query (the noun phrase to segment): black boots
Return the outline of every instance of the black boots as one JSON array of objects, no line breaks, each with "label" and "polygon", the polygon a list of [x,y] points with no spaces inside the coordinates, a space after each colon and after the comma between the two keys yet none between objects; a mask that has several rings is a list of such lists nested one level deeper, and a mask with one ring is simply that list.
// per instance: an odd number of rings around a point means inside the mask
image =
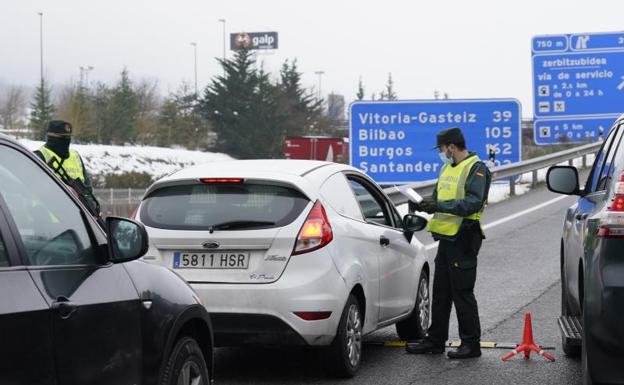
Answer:
[{"label": "black boots", "polygon": [[464,345],[463,343],[460,347],[453,351],[448,352],[447,355],[449,359],[460,359],[480,357],[481,353],[480,344],[476,343],[477,344],[468,344]]},{"label": "black boots", "polygon": [[444,353],[445,349],[445,345],[438,345],[434,343],[427,339],[410,342],[406,343],[406,349],[407,353],[416,354],[440,354]]}]

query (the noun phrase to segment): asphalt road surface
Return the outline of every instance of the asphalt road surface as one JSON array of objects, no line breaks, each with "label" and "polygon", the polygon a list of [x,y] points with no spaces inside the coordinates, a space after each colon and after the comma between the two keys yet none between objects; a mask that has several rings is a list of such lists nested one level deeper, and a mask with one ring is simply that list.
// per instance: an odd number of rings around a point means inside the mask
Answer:
[{"label": "asphalt road surface", "polygon": [[[476,294],[479,305],[483,336],[481,341],[520,343],[525,312],[530,311],[533,317],[534,336],[537,344],[556,348],[548,351],[556,356],[556,362],[548,362],[540,356],[532,355],[530,361],[518,356],[504,363],[500,358],[510,350],[504,349],[484,349],[482,358],[459,361],[448,360],[445,355],[421,356],[406,354],[403,348],[383,346],[383,342],[398,340],[393,326],[378,331],[366,337],[361,370],[354,379],[339,380],[328,377],[323,365],[322,350],[305,348],[223,348],[215,350],[216,383],[227,384],[513,384],[580,384],[581,370],[580,360],[565,357],[561,349],[559,330],[556,321],[560,313],[559,247],[564,212],[575,200],[571,197],[554,200],[560,197],[547,191],[544,187],[539,187],[528,194],[493,205],[486,210],[483,221],[484,225],[495,224],[486,230],[486,238],[480,251]],[[453,313],[450,332],[451,340],[457,340],[457,325]],[[431,237],[423,233],[418,237],[426,244],[433,244]],[[537,209],[516,217],[509,217],[536,207]],[[551,202],[539,208],[544,202]],[[435,253],[433,248],[428,252]]]}]

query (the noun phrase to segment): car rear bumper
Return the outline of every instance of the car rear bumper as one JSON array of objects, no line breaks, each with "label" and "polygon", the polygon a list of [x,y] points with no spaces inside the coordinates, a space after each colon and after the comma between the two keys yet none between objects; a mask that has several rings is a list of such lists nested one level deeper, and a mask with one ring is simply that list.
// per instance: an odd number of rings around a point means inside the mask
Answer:
[{"label": "car rear bumper", "polygon": [[598,301],[593,301],[589,297],[586,304],[587,308],[586,325],[586,329],[588,333],[604,350],[608,351],[612,354],[620,355],[623,363],[624,361],[624,324],[622,321],[624,314],[624,287],[614,288],[603,288]]},{"label": "car rear bumper", "polygon": [[624,360],[624,324],[622,320],[624,313],[624,260],[621,256],[621,248],[624,244],[621,240],[610,240],[602,242],[596,253],[586,260],[585,290],[584,327],[588,362],[588,366],[594,380],[599,383],[624,384],[624,372],[621,367]]},{"label": "car rear bumper", "polygon": [[[306,254],[292,256],[281,278],[275,282],[266,284],[240,284],[192,283],[191,285],[201,299],[213,318],[215,339],[218,345],[260,344],[265,345],[329,345],[334,338],[343,308],[349,292],[343,279],[337,271],[330,256],[322,249]],[[328,319],[307,321],[298,317],[294,312],[332,312]]]}]

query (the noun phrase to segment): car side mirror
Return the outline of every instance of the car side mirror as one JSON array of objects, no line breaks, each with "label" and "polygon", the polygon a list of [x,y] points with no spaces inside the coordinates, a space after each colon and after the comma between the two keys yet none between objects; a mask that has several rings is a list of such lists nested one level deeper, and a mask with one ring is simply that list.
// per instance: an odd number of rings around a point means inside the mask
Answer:
[{"label": "car side mirror", "polygon": [[145,255],[148,249],[148,235],[143,225],[127,218],[117,217],[106,217],[106,224],[108,243],[108,248],[110,261],[114,263],[121,263],[135,260]]},{"label": "car side mirror", "polygon": [[568,195],[582,195],[579,186],[579,180],[577,168],[570,166],[551,166],[548,170],[546,178],[548,189],[553,192]]},{"label": "car side mirror", "polygon": [[427,226],[428,220],[425,218],[418,215],[412,214],[406,214],[403,219],[404,228],[405,232],[412,233],[417,232],[423,230]]}]

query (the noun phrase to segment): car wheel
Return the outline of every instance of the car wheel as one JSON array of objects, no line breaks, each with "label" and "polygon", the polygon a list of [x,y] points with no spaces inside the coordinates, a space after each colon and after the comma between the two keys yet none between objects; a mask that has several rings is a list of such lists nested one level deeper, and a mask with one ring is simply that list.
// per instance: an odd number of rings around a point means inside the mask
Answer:
[{"label": "car wheel", "polygon": [[[569,316],[573,313],[570,311],[566,287],[566,280],[564,267],[562,265],[561,272],[561,316]],[[579,357],[581,353],[581,347],[577,345],[573,345],[569,343],[567,343],[565,338],[562,333],[561,341],[562,345],[562,349],[565,355],[569,357]]]},{"label": "car wheel", "polygon": [[411,341],[424,338],[428,330],[430,319],[430,306],[431,300],[429,286],[429,280],[425,271],[423,270],[420,275],[417,294],[414,308],[409,317],[397,323],[396,324],[396,330],[400,340]]},{"label": "car wheel", "polygon": [[210,385],[210,375],[205,360],[204,356],[197,342],[192,337],[183,337],[177,341],[167,362],[160,385]]},{"label": "car wheel", "polygon": [[338,377],[347,378],[353,377],[359,368],[361,361],[363,343],[362,338],[363,321],[359,303],[355,296],[350,294],[342,314],[334,340],[330,346],[327,357],[328,361],[327,364],[332,374]]}]

